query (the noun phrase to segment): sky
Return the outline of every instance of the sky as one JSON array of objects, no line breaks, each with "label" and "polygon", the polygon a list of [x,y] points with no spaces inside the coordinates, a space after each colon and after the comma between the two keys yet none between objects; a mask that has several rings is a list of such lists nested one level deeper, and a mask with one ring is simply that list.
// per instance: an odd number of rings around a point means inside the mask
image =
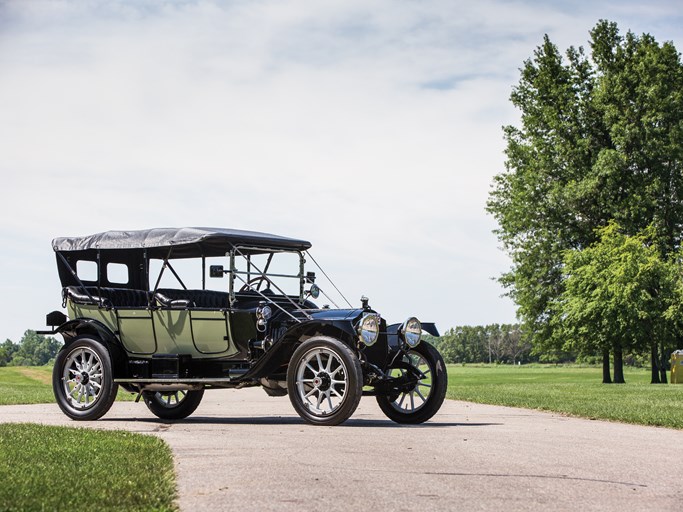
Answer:
[{"label": "sky", "polygon": [[154,1],[0,0],[0,339],[19,340],[26,329],[43,329],[45,314],[62,306],[52,238],[85,235],[109,230],[193,226],[226,227],[266,232],[310,240],[314,257],[352,303],[360,305],[361,294],[391,323],[413,316],[436,323],[442,332],[453,326],[515,322],[515,306],[495,279],[511,266],[494,233],[496,221],[484,211],[493,177],[505,169],[503,126],[518,123],[519,114],[508,101],[521,67],[546,35],[561,49],[588,44],[589,31],[601,18],[617,22],[622,32],[648,33],[683,49],[683,18],[678,1],[576,1],[344,0]]}]

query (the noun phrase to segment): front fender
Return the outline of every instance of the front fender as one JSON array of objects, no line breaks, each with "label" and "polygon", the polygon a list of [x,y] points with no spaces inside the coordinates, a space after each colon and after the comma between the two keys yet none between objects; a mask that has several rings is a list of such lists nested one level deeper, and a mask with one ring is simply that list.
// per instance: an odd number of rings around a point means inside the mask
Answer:
[{"label": "front fender", "polygon": [[314,320],[302,322],[291,327],[284,333],[283,338],[289,338],[300,339],[302,336],[319,334],[333,337],[345,342],[350,343],[358,337],[352,321],[343,319],[339,320],[320,321]]},{"label": "front fender", "polygon": [[267,351],[242,378],[246,380],[255,379],[269,376],[280,371],[282,367],[288,364],[292,354],[304,337],[319,335],[329,336],[344,342],[354,349],[355,331],[352,321],[346,320],[335,320],[327,322],[312,320],[293,325],[281,333]]}]

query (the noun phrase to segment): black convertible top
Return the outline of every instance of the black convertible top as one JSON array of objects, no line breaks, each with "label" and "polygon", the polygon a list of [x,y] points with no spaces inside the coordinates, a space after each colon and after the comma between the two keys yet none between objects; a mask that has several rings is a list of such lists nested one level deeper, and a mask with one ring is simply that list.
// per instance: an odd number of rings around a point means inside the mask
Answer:
[{"label": "black convertible top", "polygon": [[170,248],[173,248],[171,258],[184,258],[204,256],[209,257],[223,255],[235,246],[252,247],[259,249],[290,250],[302,251],[311,248],[311,242],[265,233],[224,228],[186,227],[184,228],[158,228],[130,231],[109,231],[82,237],[67,237],[57,238],[52,241],[52,246],[55,252],[68,252],[102,250],[117,250],[146,249],[149,257],[167,257]]}]

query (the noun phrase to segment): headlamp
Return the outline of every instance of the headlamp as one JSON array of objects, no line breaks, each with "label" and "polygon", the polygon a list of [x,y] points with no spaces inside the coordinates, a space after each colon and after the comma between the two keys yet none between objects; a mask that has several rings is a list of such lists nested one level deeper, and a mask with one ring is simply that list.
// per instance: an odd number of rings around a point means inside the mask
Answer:
[{"label": "headlamp", "polygon": [[416,347],[419,343],[421,339],[422,333],[422,329],[420,321],[416,317],[411,317],[404,322],[400,329],[400,333],[402,338],[410,348]]},{"label": "headlamp", "polygon": [[379,336],[380,322],[380,317],[376,314],[369,313],[364,315],[361,320],[358,327],[358,332],[360,339],[365,345],[370,346],[376,342]]}]

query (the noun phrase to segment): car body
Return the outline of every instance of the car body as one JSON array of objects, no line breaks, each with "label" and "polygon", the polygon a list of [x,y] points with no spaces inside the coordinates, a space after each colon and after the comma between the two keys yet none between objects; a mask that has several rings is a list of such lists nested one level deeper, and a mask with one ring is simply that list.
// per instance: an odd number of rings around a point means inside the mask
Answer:
[{"label": "car body", "polygon": [[261,386],[270,396],[288,395],[297,413],[309,423],[321,425],[339,424],[352,416],[362,395],[374,395],[386,416],[400,423],[420,423],[434,416],[444,400],[447,378],[443,361],[436,349],[421,339],[423,329],[438,336],[434,324],[421,324],[415,317],[391,326],[362,298],[360,307],[317,306],[312,300],[326,294],[316,282],[316,274],[304,267],[312,258],[308,241],[263,233],[222,228],[159,228],[135,231],[109,231],[85,237],[58,238],[53,241],[66,315],[58,310],[47,315],[47,324],[64,338],[64,346],[57,356],[53,374],[53,389],[60,408],[73,419],[91,420],[101,417],[111,407],[119,386],[142,397],[153,414],[165,419],[181,419],[195,411],[207,389]]}]

